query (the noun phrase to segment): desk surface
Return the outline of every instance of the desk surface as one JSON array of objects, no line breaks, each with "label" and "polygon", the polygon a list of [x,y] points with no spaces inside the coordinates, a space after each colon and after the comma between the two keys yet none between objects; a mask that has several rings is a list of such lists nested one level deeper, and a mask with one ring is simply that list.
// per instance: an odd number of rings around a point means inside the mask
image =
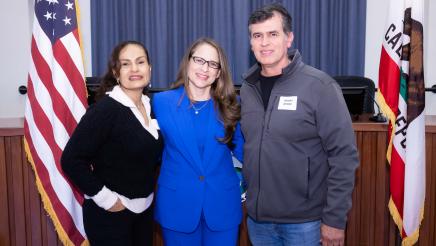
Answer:
[{"label": "desk surface", "polygon": [[[364,115],[360,115],[357,119],[353,120],[353,129],[356,131],[387,131],[388,123],[389,122],[381,123],[373,122],[368,119],[373,115],[369,114],[362,114]],[[436,133],[436,115],[427,115],[426,118],[426,132],[429,133]]]},{"label": "desk surface", "polygon": [[[24,133],[23,127],[24,123],[24,118],[20,117],[21,118],[0,118],[0,136],[10,136],[23,135]],[[387,131],[387,123],[377,123],[368,120],[371,115],[363,114],[365,115],[360,115],[357,119],[353,121],[353,127],[355,131]],[[426,115],[426,132],[432,133],[436,133],[436,115]]]}]

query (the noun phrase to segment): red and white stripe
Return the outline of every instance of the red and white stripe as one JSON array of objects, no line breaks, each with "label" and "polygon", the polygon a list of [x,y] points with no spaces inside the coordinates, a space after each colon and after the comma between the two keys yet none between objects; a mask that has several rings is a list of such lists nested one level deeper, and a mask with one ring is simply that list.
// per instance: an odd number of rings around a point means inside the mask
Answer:
[{"label": "red and white stripe", "polygon": [[25,139],[33,165],[37,180],[40,184],[39,191],[43,198],[44,204],[53,220],[61,240],[67,244],[80,245],[87,239],[83,227],[82,212],[81,205],[83,201],[83,196],[67,179],[63,173],[60,164],[61,154],[68,140],[77,124],[85,112],[87,106],[82,53],[77,29],[58,40],[52,45],[49,39],[41,28],[35,15],[34,19],[31,54],[28,82],[28,93],[25,108]]}]

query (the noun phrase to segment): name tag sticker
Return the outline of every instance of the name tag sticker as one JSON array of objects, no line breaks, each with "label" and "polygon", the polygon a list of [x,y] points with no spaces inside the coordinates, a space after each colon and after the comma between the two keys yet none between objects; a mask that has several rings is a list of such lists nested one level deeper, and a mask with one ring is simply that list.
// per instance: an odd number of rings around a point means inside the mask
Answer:
[{"label": "name tag sticker", "polygon": [[296,110],[297,108],[297,96],[281,96],[279,102],[278,106],[278,110]]}]

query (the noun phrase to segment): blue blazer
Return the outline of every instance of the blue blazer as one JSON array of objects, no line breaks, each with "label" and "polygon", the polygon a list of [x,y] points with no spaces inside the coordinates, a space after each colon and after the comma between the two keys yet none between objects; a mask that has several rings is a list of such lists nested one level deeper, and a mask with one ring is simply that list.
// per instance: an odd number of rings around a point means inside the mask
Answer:
[{"label": "blue blazer", "polygon": [[164,148],[160,173],[158,180],[155,204],[155,219],[165,228],[181,232],[189,233],[196,229],[202,213],[210,229],[218,231],[233,228],[241,223],[242,213],[239,180],[235,171],[232,160],[232,154],[242,162],[243,139],[239,124],[236,129],[233,142],[235,146],[232,152],[225,144],[218,141],[216,137],[223,137],[225,133],[224,127],[219,119],[218,114],[215,110],[210,110],[206,141],[204,148],[203,161],[200,155],[192,119],[192,107],[183,87],[156,94],[153,99],[153,110],[164,138]]}]

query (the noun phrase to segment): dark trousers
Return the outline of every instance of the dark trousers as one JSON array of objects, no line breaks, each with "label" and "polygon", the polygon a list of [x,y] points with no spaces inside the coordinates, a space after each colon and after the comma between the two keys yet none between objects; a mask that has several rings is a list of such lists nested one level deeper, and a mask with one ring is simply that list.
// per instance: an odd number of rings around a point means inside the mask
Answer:
[{"label": "dark trousers", "polygon": [[98,206],[90,199],[85,199],[83,206],[83,218],[85,231],[89,241],[92,246],[112,246],[124,245],[127,246],[132,245],[151,246],[153,242],[153,222],[152,207],[139,214],[134,213],[126,209],[119,212],[109,212]]}]

